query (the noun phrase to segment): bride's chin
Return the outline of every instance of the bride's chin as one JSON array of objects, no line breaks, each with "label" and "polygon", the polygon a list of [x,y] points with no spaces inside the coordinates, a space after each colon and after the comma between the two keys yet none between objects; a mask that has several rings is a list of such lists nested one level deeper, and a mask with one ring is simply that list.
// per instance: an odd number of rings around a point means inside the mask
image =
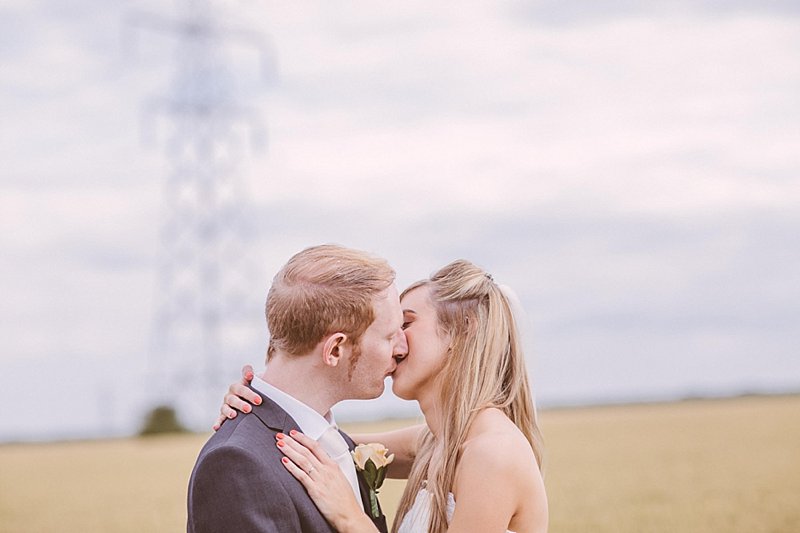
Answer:
[{"label": "bride's chin", "polygon": [[393,378],[392,385],[392,391],[395,396],[401,399],[406,400],[410,400],[413,398],[409,397],[408,391],[405,391],[402,386],[398,385],[397,380]]}]

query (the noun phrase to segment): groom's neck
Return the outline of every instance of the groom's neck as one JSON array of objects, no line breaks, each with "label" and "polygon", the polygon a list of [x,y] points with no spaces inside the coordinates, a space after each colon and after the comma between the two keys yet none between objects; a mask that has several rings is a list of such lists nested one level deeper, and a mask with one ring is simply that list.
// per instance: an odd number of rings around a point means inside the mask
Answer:
[{"label": "groom's neck", "polygon": [[326,415],[339,400],[338,393],[329,381],[324,369],[316,368],[310,356],[275,356],[270,361],[261,377],[266,382],[307,405],[322,415]]}]

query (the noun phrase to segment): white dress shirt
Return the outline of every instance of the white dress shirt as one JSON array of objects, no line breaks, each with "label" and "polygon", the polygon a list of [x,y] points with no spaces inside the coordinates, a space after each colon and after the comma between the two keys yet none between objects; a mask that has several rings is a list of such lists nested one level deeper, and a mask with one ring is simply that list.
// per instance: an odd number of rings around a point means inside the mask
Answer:
[{"label": "white dress shirt", "polygon": [[307,405],[277,388],[269,384],[256,375],[251,382],[251,387],[274,402],[292,417],[297,423],[302,433],[319,442],[324,451],[338,464],[351,486],[357,501],[361,503],[361,496],[355,466],[347,443],[339,432],[332,412],[330,411],[323,416]]}]

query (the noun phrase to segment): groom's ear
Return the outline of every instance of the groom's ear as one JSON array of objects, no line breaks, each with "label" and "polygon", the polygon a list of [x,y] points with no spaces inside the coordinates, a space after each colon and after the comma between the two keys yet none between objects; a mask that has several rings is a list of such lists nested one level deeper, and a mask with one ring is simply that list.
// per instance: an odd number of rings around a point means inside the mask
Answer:
[{"label": "groom's ear", "polygon": [[327,365],[335,368],[344,357],[344,352],[346,348],[348,338],[346,334],[339,332],[329,335],[325,340],[323,346],[323,362]]}]

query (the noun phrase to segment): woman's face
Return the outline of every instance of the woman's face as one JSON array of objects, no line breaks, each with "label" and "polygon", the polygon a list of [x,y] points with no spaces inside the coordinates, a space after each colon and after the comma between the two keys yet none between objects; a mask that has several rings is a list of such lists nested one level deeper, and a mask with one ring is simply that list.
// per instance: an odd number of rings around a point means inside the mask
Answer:
[{"label": "woman's face", "polygon": [[407,293],[401,300],[404,318],[403,327],[408,345],[408,356],[399,362],[393,376],[393,391],[396,396],[409,400],[419,400],[421,396],[433,392],[435,378],[443,368],[450,339],[440,333],[436,310],[430,298],[430,287],[422,286]]}]

